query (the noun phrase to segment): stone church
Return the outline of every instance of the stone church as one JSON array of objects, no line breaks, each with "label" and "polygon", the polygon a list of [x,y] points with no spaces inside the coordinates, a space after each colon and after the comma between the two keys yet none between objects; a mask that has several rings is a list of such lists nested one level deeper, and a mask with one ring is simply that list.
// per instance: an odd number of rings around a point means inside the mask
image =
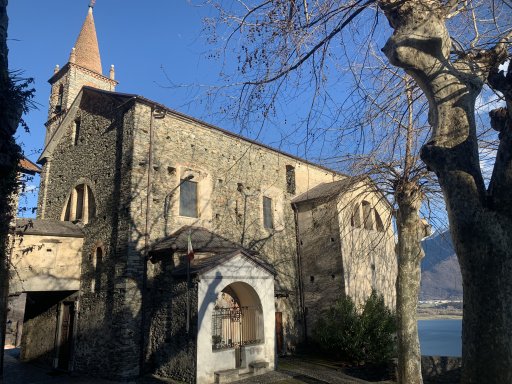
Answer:
[{"label": "stone church", "polygon": [[57,369],[72,370],[125,382],[147,372],[192,383],[223,382],[273,369],[279,355],[293,353],[295,346],[310,337],[316,320],[337,296],[350,295],[359,303],[374,289],[384,294],[387,305],[394,307],[396,263],[390,205],[368,179],[349,176],[296,157],[183,114],[138,95],[116,92],[114,66],[106,77],[103,73],[91,6],[66,64],[53,72],[44,149],[38,161],[42,168],[37,220],[19,219],[11,259],[17,270],[11,277],[11,294],[26,296],[21,359],[43,361]]}]

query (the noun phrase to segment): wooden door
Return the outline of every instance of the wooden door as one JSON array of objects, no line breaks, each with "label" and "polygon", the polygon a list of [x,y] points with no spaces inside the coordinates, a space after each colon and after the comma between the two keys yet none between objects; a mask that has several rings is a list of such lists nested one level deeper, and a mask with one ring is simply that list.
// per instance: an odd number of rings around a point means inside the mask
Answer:
[{"label": "wooden door", "polygon": [[283,352],[283,337],[282,316],[282,312],[275,312],[275,321],[276,339],[276,343],[277,355],[281,355]]},{"label": "wooden door", "polygon": [[73,344],[74,320],[74,302],[66,302],[62,304],[61,311],[61,321],[60,334],[58,346],[58,363],[57,367],[60,369],[67,370],[69,369],[69,364],[71,359]]}]

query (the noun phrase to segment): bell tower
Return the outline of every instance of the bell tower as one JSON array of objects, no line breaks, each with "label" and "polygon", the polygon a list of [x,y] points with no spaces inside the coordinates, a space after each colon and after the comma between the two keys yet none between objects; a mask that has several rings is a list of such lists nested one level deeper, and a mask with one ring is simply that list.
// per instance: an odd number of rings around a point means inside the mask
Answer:
[{"label": "bell tower", "polygon": [[112,64],[108,77],[103,75],[100,55],[93,14],[94,0],[92,0],[89,5],[86,17],[74,46],[71,50],[68,62],[61,68],[57,65],[54,70],[54,74],[49,80],[51,87],[51,93],[49,103],[48,119],[45,125],[47,130],[46,134],[45,145],[49,142],[59,124],[83,86],[88,86],[109,91],[115,91],[115,87],[117,83],[114,78],[115,76],[114,67]]}]

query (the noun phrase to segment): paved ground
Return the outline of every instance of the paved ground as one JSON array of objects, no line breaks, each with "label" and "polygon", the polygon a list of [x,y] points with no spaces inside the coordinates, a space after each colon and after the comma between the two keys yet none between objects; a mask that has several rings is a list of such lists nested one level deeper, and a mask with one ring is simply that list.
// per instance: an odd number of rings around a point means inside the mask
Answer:
[{"label": "paved ground", "polygon": [[[334,367],[301,359],[288,357],[280,360],[278,370],[236,382],[242,384],[264,384],[268,383],[285,384],[362,384],[368,382],[345,375]],[[45,366],[34,364],[23,363],[19,361],[19,351],[15,349],[5,350],[4,367],[4,384],[113,384],[114,382],[85,376],[62,374],[57,374]],[[177,383],[171,380],[166,380],[150,377],[138,379],[136,384]],[[390,384],[393,382],[380,382],[380,384]]]}]

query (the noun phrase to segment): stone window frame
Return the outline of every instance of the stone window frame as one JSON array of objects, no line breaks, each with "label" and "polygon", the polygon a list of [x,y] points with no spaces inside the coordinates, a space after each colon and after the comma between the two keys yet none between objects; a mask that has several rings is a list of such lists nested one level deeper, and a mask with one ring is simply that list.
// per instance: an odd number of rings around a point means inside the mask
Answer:
[{"label": "stone window frame", "polygon": [[[203,169],[194,165],[193,164],[176,164],[171,167],[177,171],[172,173],[175,187],[170,193],[172,197],[172,212],[180,224],[185,225],[191,225],[199,222],[202,225],[207,225],[208,222],[213,220],[212,200],[213,192],[213,186],[212,177],[210,173]],[[197,217],[184,216],[180,215],[180,203],[181,181],[187,179],[197,183]]]},{"label": "stone window frame", "polygon": [[[74,222],[79,221],[84,224],[87,224],[96,217],[97,210],[96,195],[90,183],[80,179],[74,186],[68,194],[61,214],[61,221],[70,221]],[[79,198],[81,201],[79,204]]]}]

